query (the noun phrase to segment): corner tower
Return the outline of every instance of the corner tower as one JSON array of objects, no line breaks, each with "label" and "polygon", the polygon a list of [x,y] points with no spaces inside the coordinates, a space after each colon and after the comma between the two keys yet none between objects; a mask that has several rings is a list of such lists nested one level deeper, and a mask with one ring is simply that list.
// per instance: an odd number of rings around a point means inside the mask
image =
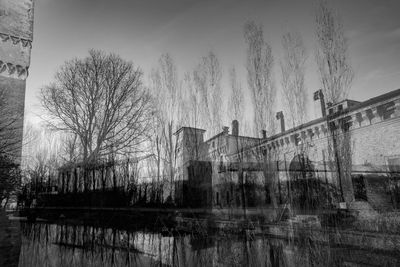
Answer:
[{"label": "corner tower", "polygon": [[10,129],[0,131],[0,151],[14,157],[18,163],[21,156],[23,132],[24,104],[25,98],[26,81],[30,64],[30,59],[33,36],[33,15],[34,5],[33,0],[0,0],[0,126],[8,125]]},{"label": "corner tower", "polygon": [[174,183],[174,197],[176,203],[181,204],[184,202],[184,188],[187,184],[189,179],[188,168],[192,160],[199,160],[201,153],[202,145],[204,142],[204,134],[205,130],[196,128],[188,127],[182,127],[178,129],[174,135],[176,136],[176,159]]}]

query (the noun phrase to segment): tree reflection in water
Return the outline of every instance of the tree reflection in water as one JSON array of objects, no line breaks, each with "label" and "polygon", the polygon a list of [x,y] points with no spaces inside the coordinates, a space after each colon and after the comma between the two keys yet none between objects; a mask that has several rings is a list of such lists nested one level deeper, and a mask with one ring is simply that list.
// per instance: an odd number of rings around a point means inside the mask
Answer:
[{"label": "tree reflection in water", "polygon": [[235,235],[220,233],[211,236],[206,234],[200,235],[172,233],[167,234],[143,229],[124,230],[84,225],[36,223],[35,224],[23,223],[21,227],[22,233],[22,244],[19,267],[48,266],[189,266],[342,266],[348,264],[370,263],[373,267],[375,262],[384,262],[388,266],[395,266],[399,261],[392,258],[359,250],[351,250],[347,248],[333,248],[315,241],[312,237],[306,235],[295,242],[291,240],[276,239],[265,236],[255,237],[249,234]]}]

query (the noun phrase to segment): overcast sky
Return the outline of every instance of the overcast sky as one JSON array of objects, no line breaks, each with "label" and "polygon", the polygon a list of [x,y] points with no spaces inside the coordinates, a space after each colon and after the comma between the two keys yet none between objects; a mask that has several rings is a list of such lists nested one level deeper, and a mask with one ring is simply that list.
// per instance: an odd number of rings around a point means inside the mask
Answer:
[{"label": "overcast sky", "polygon": [[[278,64],[281,53],[281,35],[288,30],[297,30],[302,34],[308,51],[306,85],[310,93],[320,88],[314,61],[315,40],[314,35],[314,0],[301,1],[277,0],[252,1],[248,0],[85,0],[35,0],[34,38],[31,61],[30,75],[27,81],[26,102],[26,113],[28,120],[37,121],[34,114],[40,114],[38,95],[40,88],[52,81],[54,73],[63,62],[74,57],[85,57],[89,48],[94,48],[117,53],[142,68],[146,75],[156,65],[158,57],[168,51],[176,61],[181,77],[184,71],[189,71],[199,62],[200,58],[211,50],[217,55],[223,68],[224,79],[223,86],[227,85],[226,79],[229,67],[235,65],[240,73],[245,73],[245,56],[246,50],[243,34],[243,25],[246,20],[253,20],[263,25],[265,38],[271,45],[275,59],[275,79],[278,90],[280,89]],[[396,0],[334,0],[334,6],[342,18],[349,45],[349,54],[356,76],[349,97],[356,100],[364,100],[400,87],[400,1]],[[243,87],[247,87],[245,76],[241,80]]]}]

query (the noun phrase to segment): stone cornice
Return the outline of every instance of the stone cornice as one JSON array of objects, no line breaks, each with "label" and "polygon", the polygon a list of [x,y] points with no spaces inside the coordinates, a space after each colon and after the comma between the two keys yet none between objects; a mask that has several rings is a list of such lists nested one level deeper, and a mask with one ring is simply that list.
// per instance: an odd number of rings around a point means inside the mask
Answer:
[{"label": "stone cornice", "polygon": [[28,76],[28,67],[26,66],[16,65],[11,63],[3,62],[1,59],[0,61],[0,75],[2,76],[19,79],[25,80]]},{"label": "stone cornice", "polygon": [[28,39],[21,38],[16,36],[13,36],[9,34],[4,33],[0,33],[0,38],[3,42],[7,42],[7,41],[11,42],[15,45],[21,43],[22,47],[26,48],[27,47],[32,48],[32,41]]}]

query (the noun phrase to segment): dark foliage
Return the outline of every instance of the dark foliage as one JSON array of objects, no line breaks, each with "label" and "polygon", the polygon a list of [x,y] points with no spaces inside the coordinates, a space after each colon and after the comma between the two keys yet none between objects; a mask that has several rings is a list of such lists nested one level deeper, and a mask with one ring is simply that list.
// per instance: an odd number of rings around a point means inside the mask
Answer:
[{"label": "dark foliage", "polygon": [[0,203],[5,201],[4,205],[6,205],[10,197],[18,190],[20,182],[21,175],[19,165],[12,160],[11,158],[3,154],[0,154]]}]

